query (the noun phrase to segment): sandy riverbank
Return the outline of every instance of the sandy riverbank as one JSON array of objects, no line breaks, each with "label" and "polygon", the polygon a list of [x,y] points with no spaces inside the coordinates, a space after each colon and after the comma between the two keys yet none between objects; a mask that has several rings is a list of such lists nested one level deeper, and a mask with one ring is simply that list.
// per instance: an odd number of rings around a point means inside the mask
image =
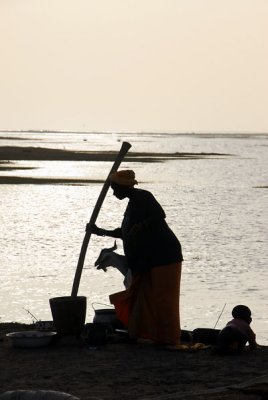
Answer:
[{"label": "sandy riverbank", "polygon": [[68,393],[84,400],[97,399],[159,400],[175,399],[214,400],[218,399],[239,400],[249,399],[254,400],[267,400],[268,390],[268,347],[262,347],[253,353],[245,351],[242,355],[234,357],[221,357],[215,354],[212,347],[197,351],[170,351],[156,348],[149,346],[133,344],[121,339],[117,339],[97,349],[92,349],[84,342],[65,343],[58,340],[47,347],[29,349],[12,347],[4,334],[8,331],[20,328],[19,326],[0,324],[0,393],[10,390],[52,390]]}]

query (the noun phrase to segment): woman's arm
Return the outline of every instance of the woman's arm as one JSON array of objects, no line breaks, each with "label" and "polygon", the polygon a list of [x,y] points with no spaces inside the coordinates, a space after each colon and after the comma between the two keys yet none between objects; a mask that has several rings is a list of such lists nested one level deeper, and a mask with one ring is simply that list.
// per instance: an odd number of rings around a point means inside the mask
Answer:
[{"label": "woman's arm", "polygon": [[88,231],[98,236],[106,236],[116,238],[121,238],[122,240],[122,232],[121,228],[117,228],[113,230],[108,230],[97,227],[94,223],[94,225],[87,224],[86,227],[86,231]]}]

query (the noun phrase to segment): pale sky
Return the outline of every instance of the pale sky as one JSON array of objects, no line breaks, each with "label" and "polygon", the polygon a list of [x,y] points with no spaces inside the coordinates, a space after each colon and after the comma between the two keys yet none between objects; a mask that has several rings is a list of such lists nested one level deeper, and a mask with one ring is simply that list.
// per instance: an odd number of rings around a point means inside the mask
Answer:
[{"label": "pale sky", "polygon": [[268,0],[49,0],[0,0],[0,130],[11,129],[36,129],[94,131],[108,131],[223,132],[268,132]]}]

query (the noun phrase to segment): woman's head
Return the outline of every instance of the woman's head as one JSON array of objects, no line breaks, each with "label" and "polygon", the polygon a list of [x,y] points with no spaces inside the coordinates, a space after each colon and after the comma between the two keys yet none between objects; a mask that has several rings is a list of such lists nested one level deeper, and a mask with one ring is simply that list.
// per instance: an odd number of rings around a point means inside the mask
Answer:
[{"label": "woman's head", "polygon": [[110,181],[111,183],[115,183],[119,185],[127,186],[132,187],[136,184],[138,184],[138,183],[135,178],[135,172],[132,170],[120,170],[122,171],[118,171],[110,175]]},{"label": "woman's head", "polygon": [[116,197],[121,200],[129,196],[133,189],[135,184],[137,184],[134,171],[130,170],[122,170],[114,173],[110,175],[111,188],[112,188]]},{"label": "woman's head", "polygon": [[242,305],[238,305],[233,308],[232,313],[233,318],[236,318],[244,320],[250,324],[252,320],[251,315],[251,311],[248,306]]}]

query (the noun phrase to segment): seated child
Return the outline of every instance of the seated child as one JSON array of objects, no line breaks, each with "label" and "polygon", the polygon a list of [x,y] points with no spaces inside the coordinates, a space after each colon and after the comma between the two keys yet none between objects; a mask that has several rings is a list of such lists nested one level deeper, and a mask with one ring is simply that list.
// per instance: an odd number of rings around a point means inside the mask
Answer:
[{"label": "seated child", "polygon": [[227,323],[227,324],[220,332],[218,338],[218,352],[223,355],[238,354],[242,352],[245,346],[248,341],[250,350],[254,350],[257,349],[256,336],[252,329],[250,328],[250,324],[252,320],[251,315],[251,310],[247,306],[243,305],[238,305],[233,308],[232,313],[233,319]]}]

